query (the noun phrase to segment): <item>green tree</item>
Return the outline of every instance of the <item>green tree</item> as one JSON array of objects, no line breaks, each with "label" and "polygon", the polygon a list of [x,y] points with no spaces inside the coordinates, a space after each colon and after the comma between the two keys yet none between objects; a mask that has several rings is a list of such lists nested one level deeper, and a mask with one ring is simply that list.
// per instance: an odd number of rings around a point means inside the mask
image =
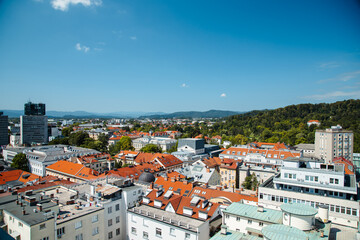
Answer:
[{"label": "green tree", "polygon": [[122,136],[118,143],[120,146],[120,150],[132,150],[134,149],[132,145],[132,141],[130,137],[126,136]]},{"label": "green tree", "polygon": [[150,153],[161,153],[162,151],[162,149],[158,146],[154,144],[149,144],[140,149],[141,152]]},{"label": "green tree", "polygon": [[172,153],[172,152],[176,152],[178,147],[178,142],[176,142],[176,144],[170,148],[167,152]]},{"label": "green tree", "polygon": [[119,161],[115,161],[114,169],[115,168],[121,168],[122,167],[122,163],[119,159]]},{"label": "green tree", "polygon": [[25,154],[23,153],[19,153],[15,155],[11,164],[11,167],[25,171],[29,171],[28,162],[28,161]]},{"label": "green tree", "polygon": [[245,180],[242,185],[245,189],[253,190],[257,190],[256,189],[258,185],[258,181],[257,178],[254,173],[251,175],[246,177]]},{"label": "green tree", "polygon": [[62,135],[65,137],[71,136],[70,135],[73,130],[71,127],[66,127],[62,129]]}]

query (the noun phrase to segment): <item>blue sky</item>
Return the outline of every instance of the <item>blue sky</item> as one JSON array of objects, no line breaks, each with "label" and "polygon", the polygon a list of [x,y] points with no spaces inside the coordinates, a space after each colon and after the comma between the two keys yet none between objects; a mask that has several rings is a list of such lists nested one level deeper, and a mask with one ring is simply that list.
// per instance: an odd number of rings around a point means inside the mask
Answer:
[{"label": "blue sky", "polygon": [[282,107],[290,104],[329,102],[360,97],[360,2],[355,0],[338,1],[324,0],[291,1],[287,0],[261,1],[217,1],[103,0],[28,0],[24,1],[0,0],[0,109],[23,109],[23,104],[30,99],[34,102],[44,102],[49,110],[69,111],[82,110],[93,112],[142,111],[150,112],[157,111],[166,112],[216,109],[242,111]]}]

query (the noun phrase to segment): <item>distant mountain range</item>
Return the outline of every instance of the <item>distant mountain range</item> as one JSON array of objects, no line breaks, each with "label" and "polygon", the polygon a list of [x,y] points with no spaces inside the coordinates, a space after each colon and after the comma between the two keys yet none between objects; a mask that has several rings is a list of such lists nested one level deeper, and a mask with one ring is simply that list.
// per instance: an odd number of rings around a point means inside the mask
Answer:
[{"label": "distant mountain range", "polygon": [[148,118],[155,119],[174,118],[220,118],[240,114],[241,112],[228,111],[218,110],[210,110],[208,111],[203,112],[197,111],[192,111],[176,112],[168,114],[158,114],[141,116],[138,118]]},{"label": "distant mountain range", "polygon": [[[229,111],[215,110],[204,111],[206,112],[194,111],[189,111],[169,113],[159,112],[122,112],[100,113],[94,113],[83,111],[46,111],[46,115],[50,118],[112,118],[151,118],[155,119],[168,118],[218,118],[230,116],[242,113],[240,112]],[[23,110],[0,110],[2,112],[10,118],[18,118],[25,113]]]},{"label": "distant mountain range", "polygon": [[[101,113],[94,113],[83,111],[46,111],[46,115],[51,118],[51,117],[58,118],[136,118],[143,115],[164,114],[166,113],[161,112],[123,112]],[[0,112],[2,112],[10,118],[17,118],[24,114],[24,110],[0,110]]]}]

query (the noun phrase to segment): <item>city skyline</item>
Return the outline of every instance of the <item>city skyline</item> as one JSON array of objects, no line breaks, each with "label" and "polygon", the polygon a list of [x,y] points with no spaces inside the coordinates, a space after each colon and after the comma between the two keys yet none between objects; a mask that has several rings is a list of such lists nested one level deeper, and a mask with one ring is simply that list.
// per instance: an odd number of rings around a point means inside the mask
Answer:
[{"label": "city skyline", "polygon": [[360,35],[358,28],[360,21],[358,1],[316,1],[294,2],[282,1],[257,3],[241,1],[232,1],[225,4],[205,1],[173,3],[162,1],[123,1],[89,0],[30,0],[25,2],[5,1],[0,2],[0,35],[5,37],[0,38],[0,77],[3,90],[0,99],[0,109],[23,109],[23,104],[29,100],[46,104],[47,110],[68,111],[82,111],[104,113],[121,111],[136,112],[162,112],[222,110],[243,111],[278,108],[293,104],[331,102],[360,97]]}]

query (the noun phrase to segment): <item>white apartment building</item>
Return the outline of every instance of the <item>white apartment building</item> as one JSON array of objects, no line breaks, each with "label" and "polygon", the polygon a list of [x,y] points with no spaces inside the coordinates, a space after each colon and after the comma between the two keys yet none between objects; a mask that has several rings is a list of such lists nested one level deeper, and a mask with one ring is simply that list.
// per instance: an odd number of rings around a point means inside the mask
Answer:
[{"label": "white apartment building", "polygon": [[164,192],[163,190],[159,189],[158,191],[154,190],[147,194],[143,199],[142,205],[129,209],[127,214],[128,218],[128,239],[132,240],[143,239],[157,239],[159,238],[173,240],[177,239],[194,240],[205,240],[209,239],[209,232],[212,225],[212,221],[220,214],[219,204],[215,203],[211,203],[207,200],[202,200],[197,196],[190,198],[175,194],[171,191]]},{"label": "white apartment building", "polygon": [[177,140],[169,138],[161,137],[141,137],[143,138],[138,138],[133,140],[132,142],[135,149],[135,151],[139,151],[142,148],[149,144],[153,144],[158,146],[163,150],[161,151],[165,152],[169,150],[174,146],[176,145],[177,141]]},{"label": "white apartment building", "polygon": [[68,159],[72,157],[77,157],[90,154],[96,154],[101,153],[95,150],[78,147],[62,145],[49,145],[47,146],[28,147],[18,148],[7,148],[3,150],[4,159],[7,163],[11,164],[13,159],[16,154],[21,153],[25,153],[29,163],[29,168],[31,173],[41,176],[46,176],[46,167],[60,160],[64,160]]},{"label": "white apartment building", "polygon": [[315,215],[318,214],[318,210],[308,205],[297,203],[284,203],[280,206],[280,210],[269,209],[262,206],[257,206],[245,204],[238,202],[234,202],[223,211],[223,221],[221,231],[211,238],[211,240],[245,239],[319,239],[323,238],[328,239],[330,231],[331,223],[328,223],[328,209],[325,207],[319,209],[319,214],[320,218],[315,219]]},{"label": "white apartment building", "polygon": [[219,157],[224,159],[229,158],[227,159],[241,160],[249,164],[258,166],[259,165],[281,166],[283,164],[283,160],[289,157],[301,157],[301,152],[299,151],[291,150],[287,148],[284,144],[274,144],[256,143],[252,143],[248,145],[240,145],[228,148],[221,153]]},{"label": "white apartment building", "polygon": [[92,204],[77,197],[77,192],[73,190],[58,186],[50,189],[44,189],[37,192],[29,191],[16,195],[12,195],[0,198],[0,208],[2,212],[3,220],[6,225],[7,232],[16,239],[28,239],[53,240],[62,238],[79,240],[90,239],[98,240],[103,239],[103,208],[94,204]]},{"label": "white apartment building", "polygon": [[121,240],[126,238],[126,232],[127,226],[126,215],[127,209],[135,206],[141,199],[143,195],[143,191],[142,186],[134,185],[130,179],[111,177],[112,178],[99,179],[86,183],[77,185],[71,188],[79,193],[79,194],[84,196],[88,201],[100,206],[104,209],[102,225],[102,235],[99,239]]},{"label": "white apartment building", "polygon": [[315,157],[320,159],[324,159],[327,163],[331,162],[334,158],[339,157],[343,157],[353,162],[353,153],[354,135],[352,131],[341,129],[343,128],[339,125],[331,127],[325,130],[316,130],[315,135]]},{"label": "white apartment building", "polygon": [[335,223],[352,227],[357,228],[359,220],[359,203],[357,200],[357,186],[353,167],[344,162],[338,162],[335,164],[327,164],[322,161],[318,161],[313,159],[298,158],[291,158],[284,161],[284,164],[279,175],[269,179],[259,186],[259,204],[266,206],[278,208],[282,203],[303,203],[316,208],[320,205],[324,205],[329,206],[330,211],[329,215],[329,219]]}]

